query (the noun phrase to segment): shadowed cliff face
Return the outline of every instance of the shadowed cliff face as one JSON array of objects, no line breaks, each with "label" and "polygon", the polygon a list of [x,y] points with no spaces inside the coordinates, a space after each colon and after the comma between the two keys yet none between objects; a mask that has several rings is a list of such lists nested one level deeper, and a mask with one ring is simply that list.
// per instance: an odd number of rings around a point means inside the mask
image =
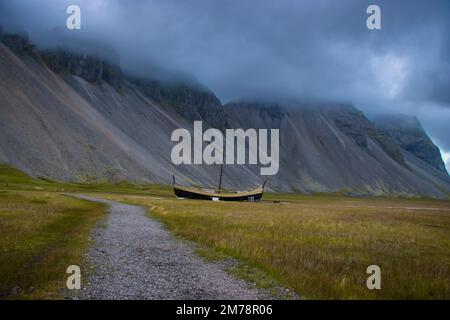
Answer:
[{"label": "shadowed cliff face", "polygon": [[[76,54],[63,50],[39,52],[22,37],[11,36],[4,42],[10,49],[0,43],[0,159],[36,176],[45,176],[57,180],[98,181],[124,181],[171,183],[172,173],[185,182],[213,187],[218,184],[219,166],[173,165],[170,158],[172,144],[170,137],[173,130],[182,127],[192,130],[192,120],[202,120],[209,126],[220,128],[280,128],[280,172],[269,178],[269,189],[283,191],[324,192],[345,191],[352,194],[383,194],[422,195],[444,197],[450,190],[450,178],[441,169],[424,131],[402,129],[401,134],[373,124],[353,106],[329,104],[278,103],[236,102],[223,107],[213,93],[200,85],[185,82],[167,83],[155,80],[149,75],[148,79],[126,75],[115,65],[92,56]],[[260,184],[265,177],[259,176],[259,166],[241,166],[224,167],[224,186],[230,188],[247,188]]]},{"label": "shadowed cliff face", "polygon": [[3,34],[0,24],[0,39],[3,43],[6,46],[13,52],[17,54],[22,54],[27,55],[36,54],[37,52],[36,47],[29,42],[27,33],[15,34]]},{"label": "shadowed cliff face", "polygon": [[211,127],[222,129],[227,128],[227,121],[221,104],[218,98],[210,91],[206,88],[190,85],[186,83],[167,83],[165,84],[155,80],[150,80],[139,78],[127,77],[128,81],[136,85],[145,95],[162,105],[173,107],[181,115],[185,118],[192,121],[197,120],[203,120]]},{"label": "shadowed cliff face", "polygon": [[383,151],[402,166],[407,167],[407,165],[401,152],[400,146],[394,142],[391,136],[382,130],[381,130],[368,120],[363,113],[352,106],[342,105],[328,107],[328,114],[332,118],[339,129],[354,140],[355,143],[368,153],[372,153],[369,147],[369,138],[379,144]]},{"label": "shadowed cliff face", "polygon": [[[151,99],[161,105],[173,108],[181,115],[185,118],[192,121],[197,120],[204,120],[208,126],[224,129],[227,127],[227,121],[220,102],[218,98],[208,89],[198,84],[192,84],[185,82],[164,82],[124,75],[119,67],[94,56],[86,54],[77,54],[61,49],[55,50],[47,50],[39,53],[39,57],[44,63],[48,67],[57,74],[63,75],[65,74],[79,77],[90,83],[101,84],[102,80],[115,89],[120,91],[122,85],[134,86]],[[23,46],[19,36],[19,45],[13,45],[17,53],[24,54],[28,54],[28,46]]]},{"label": "shadowed cliff face", "polygon": [[449,177],[402,148],[395,139],[372,123],[358,110],[349,105],[289,103],[285,104],[263,104],[243,102],[225,104],[225,110],[230,122],[236,127],[249,128],[280,128],[280,172],[269,180],[271,185],[281,186],[286,189],[307,192],[322,192],[345,191],[351,194],[378,194],[397,193],[406,195],[411,194],[427,194],[434,193],[444,195],[450,190],[450,181]]},{"label": "shadowed cliff face", "polygon": [[391,135],[396,142],[404,149],[432,166],[446,175],[447,172],[438,147],[433,143],[424,130],[422,126],[416,117],[414,117],[403,115],[391,115],[376,118],[375,121],[377,125]]},{"label": "shadowed cliff face", "polygon": [[77,76],[91,83],[100,83],[100,81],[104,81],[116,89],[120,89],[120,84],[122,80],[120,68],[105,61],[103,61],[95,57],[87,55],[74,54],[64,50],[60,49],[55,51],[49,51],[49,50],[39,53],[39,56],[44,63],[46,65],[53,71],[58,74],[66,73],[70,75]]}]

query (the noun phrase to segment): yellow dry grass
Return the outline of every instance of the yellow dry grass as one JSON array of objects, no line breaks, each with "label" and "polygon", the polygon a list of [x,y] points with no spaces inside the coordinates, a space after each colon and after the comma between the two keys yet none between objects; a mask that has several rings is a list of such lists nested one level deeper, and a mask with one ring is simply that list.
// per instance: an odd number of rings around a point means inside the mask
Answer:
[{"label": "yellow dry grass", "polygon": [[[92,185],[68,184],[32,179],[12,168],[0,165],[0,298],[9,298],[12,288],[19,286],[22,298],[56,298],[66,279],[65,268],[70,264],[81,264],[89,232],[103,212],[103,206],[59,195],[59,191],[97,192],[95,196],[147,206],[150,214],[163,222],[178,236],[203,244],[207,252],[215,252],[218,257],[225,255],[234,257],[294,290],[303,298],[340,299],[450,299],[450,201],[382,198],[355,199],[334,195],[309,196],[296,194],[266,194],[264,198],[281,202],[242,203],[175,200],[169,187],[153,186],[137,186],[128,184],[108,185],[104,184]],[[382,274],[382,290],[368,290],[365,284],[367,278],[366,267],[373,264],[380,265]]]},{"label": "yellow dry grass", "polygon": [[[370,199],[355,199],[336,196],[323,196],[269,195],[269,198],[281,200],[281,202],[239,203],[149,198],[141,196],[103,195],[112,199],[147,206],[151,215],[161,220],[177,235],[210,247],[220,253],[235,257],[273,277],[305,298],[336,299],[450,299],[450,202],[434,200]],[[366,286],[366,268],[373,264],[381,266],[382,290],[368,290]]]},{"label": "yellow dry grass", "polygon": [[67,280],[66,268],[70,265],[82,265],[83,254],[87,244],[87,239],[93,225],[103,214],[104,206],[70,198],[52,192],[34,191],[10,191],[0,190],[0,299],[46,299],[59,298]]}]

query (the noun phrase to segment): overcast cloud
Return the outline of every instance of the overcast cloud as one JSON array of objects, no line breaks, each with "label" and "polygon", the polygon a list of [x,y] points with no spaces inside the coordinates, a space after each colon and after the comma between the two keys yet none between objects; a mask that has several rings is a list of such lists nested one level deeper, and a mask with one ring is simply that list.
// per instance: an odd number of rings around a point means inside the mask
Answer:
[{"label": "overcast cloud", "polygon": [[[1,0],[0,5],[0,23],[9,28],[24,29],[29,33],[32,40],[44,46],[55,45],[55,29],[64,30],[66,17],[65,8],[70,4],[79,4],[82,11],[82,31],[70,31],[70,36],[97,40],[111,47],[119,55],[123,69],[143,72],[143,66],[156,65],[190,74],[212,90],[224,102],[245,97],[269,98],[286,97],[309,98],[352,102],[368,114],[380,112],[406,113],[417,116],[431,136],[444,152],[450,152],[450,0],[421,1],[405,0],[372,1],[358,0],[326,0],[312,1],[290,0],[126,0],[67,1],[47,0]],[[366,28],[366,9],[369,4],[378,4],[382,11],[382,29],[373,31]]]}]

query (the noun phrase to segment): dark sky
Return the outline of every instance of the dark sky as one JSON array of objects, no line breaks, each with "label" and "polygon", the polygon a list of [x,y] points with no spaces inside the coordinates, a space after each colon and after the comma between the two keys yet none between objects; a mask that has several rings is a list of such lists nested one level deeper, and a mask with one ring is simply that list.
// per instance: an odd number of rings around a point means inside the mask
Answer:
[{"label": "dark sky", "polygon": [[[289,97],[351,102],[368,114],[380,112],[403,113],[417,116],[434,141],[439,145],[443,154],[450,151],[450,0],[410,0],[322,0],[314,1],[292,0],[99,0],[68,1],[48,0],[0,0],[0,23],[28,31],[32,40],[42,45],[54,44],[55,38],[49,35],[56,29],[64,30],[66,17],[65,9],[70,4],[79,4],[82,11],[82,31],[70,31],[76,37],[93,39],[109,46],[120,55],[122,68],[130,70],[146,70],[143,66],[156,65],[190,74],[214,91],[223,102],[246,97],[268,98]],[[368,30],[366,26],[366,9],[370,3],[381,6],[382,30]]]}]

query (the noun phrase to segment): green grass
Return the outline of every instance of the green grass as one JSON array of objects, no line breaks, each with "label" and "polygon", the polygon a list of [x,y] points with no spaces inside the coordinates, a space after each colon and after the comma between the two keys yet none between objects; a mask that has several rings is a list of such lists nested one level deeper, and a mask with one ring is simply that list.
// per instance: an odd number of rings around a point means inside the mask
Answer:
[{"label": "green grass", "polygon": [[83,255],[88,244],[88,236],[94,224],[103,216],[104,210],[103,205],[67,197],[54,192],[42,191],[46,189],[54,190],[56,183],[32,179],[18,171],[4,166],[0,170],[0,299],[59,299],[67,278],[66,269],[69,265],[83,265]]},{"label": "green grass", "polygon": [[[385,198],[357,199],[334,196],[291,196],[280,203],[269,201],[258,203],[236,203],[187,200],[156,199],[147,197],[104,194],[108,198],[147,206],[151,215],[162,221],[172,232],[181,237],[199,243],[216,251],[217,257],[230,256],[244,262],[244,266],[257,269],[267,275],[259,279],[275,279],[287,287],[293,289],[301,298],[338,299],[450,299],[450,202],[425,199],[414,200]],[[367,279],[366,268],[373,264],[380,265],[382,272],[382,290],[368,290],[365,284]],[[237,274],[246,279],[246,270],[236,270]],[[431,207],[441,210],[427,210]]]},{"label": "green grass", "polygon": [[103,192],[125,194],[148,195],[167,197],[173,194],[171,187],[159,185],[144,185],[122,182],[113,184],[109,183],[71,183],[52,181],[45,178],[32,178],[20,171],[5,164],[0,164],[0,190],[8,190],[39,191],[62,192]]},{"label": "green grass", "polygon": [[[115,184],[69,184],[41,179],[33,179],[10,167],[0,166],[0,293],[4,299],[15,285],[23,290],[21,298],[58,298],[58,289],[65,286],[65,268],[70,264],[82,263],[81,258],[87,244],[87,235],[104,210],[101,206],[63,196],[60,192],[79,192],[148,207],[150,215],[162,221],[175,235],[199,243],[200,254],[210,260],[232,257],[240,261],[230,272],[240,277],[270,289],[275,288],[280,283],[296,292],[301,298],[342,299],[450,299],[450,201],[418,198],[412,199],[382,197],[370,198],[351,198],[336,194],[305,195],[292,193],[280,194],[266,194],[261,203],[231,203],[174,199],[171,188],[166,186],[148,186],[123,183]],[[382,273],[382,289],[373,291],[366,289],[366,267],[373,264],[380,265]],[[30,286],[36,289],[28,294]]]}]

